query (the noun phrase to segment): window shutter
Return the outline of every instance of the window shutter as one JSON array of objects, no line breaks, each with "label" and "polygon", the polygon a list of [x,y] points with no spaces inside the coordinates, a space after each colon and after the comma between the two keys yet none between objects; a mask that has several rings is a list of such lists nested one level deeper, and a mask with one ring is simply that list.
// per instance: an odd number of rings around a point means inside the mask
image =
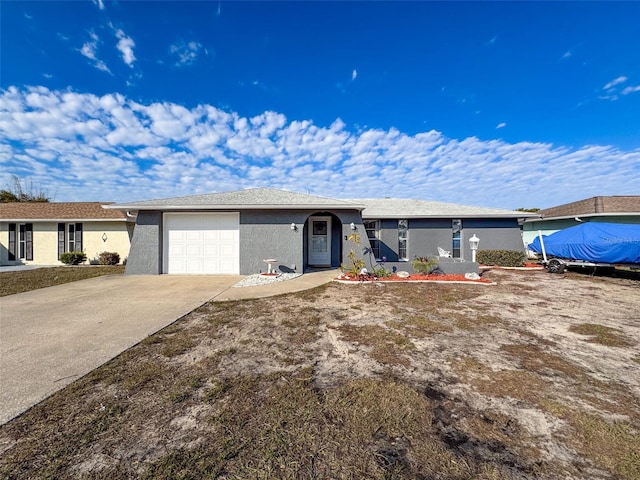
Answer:
[{"label": "window shutter", "polygon": [[58,259],[65,251],[65,224],[63,223],[58,223]]},{"label": "window shutter", "polygon": [[8,250],[8,260],[12,261],[16,259],[16,229],[17,225],[14,223],[9,223],[9,227]]},{"label": "window shutter", "polygon": [[83,223],[77,223],[75,227],[75,250],[78,251],[83,251],[82,232],[83,234],[82,227]]},{"label": "window shutter", "polygon": [[33,224],[28,222],[25,226],[25,246],[26,250],[25,255],[25,259],[29,261],[33,261]]}]

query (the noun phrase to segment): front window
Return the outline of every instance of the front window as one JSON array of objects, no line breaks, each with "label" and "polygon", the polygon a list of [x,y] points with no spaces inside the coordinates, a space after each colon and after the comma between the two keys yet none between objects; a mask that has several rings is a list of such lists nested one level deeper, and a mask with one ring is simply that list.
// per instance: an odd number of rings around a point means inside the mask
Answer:
[{"label": "front window", "polygon": [[408,238],[408,220],[404,219],[402,220],[398,220],[398,256],[400,260],[407,260],[408,258],[407,252]]},{"label": "front window", "polygon": [[67,244],[67,249],[66,251],[70,252],[75,251],[76,243],[76,225],[72,223],[70,223],[69,225],[68,223]]},{"label": "front window", "polygon": [[461,219],[452,219],[452,258],[461,258],[461,239],[462,223]]},{"label": "front window", "polygon": [[18,259],[25,259],[26,255],[26,229],[25,224],[19,224],[18,245]]},{"label": "front window", "polygon": [[73,251],[83,251],[83,223],[58,223],[58,258],[63,253]]},{"label": "front window", "polygon": [[370,243],[373,256],[376,260],[380,260],[381,257],[380,252],[380,225],[379,221],[375,220],[365,220],[363,223],[368,238]]},{"label": "front window", "polygon": [[12,261],[19,260],[33,260],[33,224],[29,223],[23,224],[9,223],[8,240],[8,260]]}]

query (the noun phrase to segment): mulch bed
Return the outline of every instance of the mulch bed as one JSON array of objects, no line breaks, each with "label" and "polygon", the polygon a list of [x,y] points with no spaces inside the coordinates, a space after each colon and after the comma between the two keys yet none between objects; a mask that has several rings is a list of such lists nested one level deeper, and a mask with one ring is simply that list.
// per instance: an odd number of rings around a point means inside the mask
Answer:
[{"label": "mulch bed", "polygon": [[516,270],[543,270],[544,266],[540,264],[527,262],[521,267],[505,267],[497,265],[488,265],[480,264],[480,269],[483,270],[497,269]]}]

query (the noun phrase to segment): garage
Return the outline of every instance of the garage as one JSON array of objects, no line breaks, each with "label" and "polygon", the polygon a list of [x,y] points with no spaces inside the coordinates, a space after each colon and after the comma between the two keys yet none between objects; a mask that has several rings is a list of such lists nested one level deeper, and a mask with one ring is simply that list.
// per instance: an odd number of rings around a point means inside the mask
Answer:
[{"label": "garage", "polygon": [[164,213],[164,252],[163,273],[172,274],[239,274],[239,213]]}]

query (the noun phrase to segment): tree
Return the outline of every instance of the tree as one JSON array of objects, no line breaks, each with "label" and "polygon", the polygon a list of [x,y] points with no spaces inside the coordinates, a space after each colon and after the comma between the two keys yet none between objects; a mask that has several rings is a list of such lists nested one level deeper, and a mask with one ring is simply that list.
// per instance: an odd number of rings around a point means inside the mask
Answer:
[{"label": "tree", "polygon": [[28,192],[24,189],[22,179],[16,175],[12,175],[12,179],[9,186],[5,189],[0,190],[0,202],[4,203],[17,202],[49,202],[49,199],[46,193],[41,188],[39,191],[35,191],[32,183],[29,184]]},{"label": "tree", "polygon": [[532,213],[536,213],[537,212],[541,210],[538,208],[517,208],[516,211]]}]

